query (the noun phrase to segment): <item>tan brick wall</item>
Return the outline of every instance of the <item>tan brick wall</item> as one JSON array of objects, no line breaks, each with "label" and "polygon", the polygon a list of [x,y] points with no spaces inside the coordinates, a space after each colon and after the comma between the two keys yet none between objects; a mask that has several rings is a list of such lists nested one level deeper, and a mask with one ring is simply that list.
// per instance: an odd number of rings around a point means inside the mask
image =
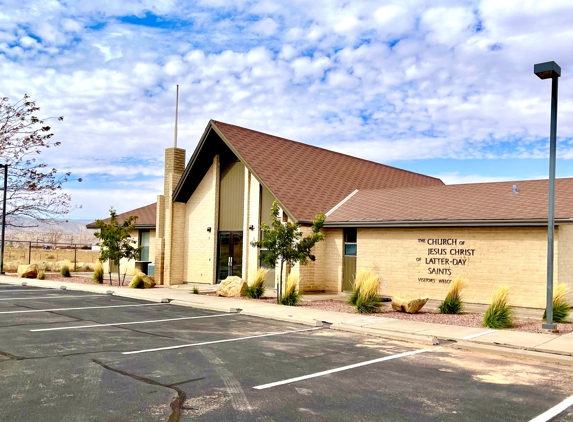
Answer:
[{"label": "tan brick wall", "polygon": [[155,274],[154,278],[157,284],[164,284],[164,261],[165,257],[164,252],[165,245],[164,241],[165,225],[165,199],[164,195],[158,195],[157,198],[156,230],[155,247],[155,252],[154,256],[155,260]]},{"label": "tan brick wall", "polygon": [[[258,240],[260,232],[260,185],[256,178],[247,170],[248,194],[246,188],[245,207],[245,227],[244,231],[245,235],[244,240],[243,277],[246,281],[252,272],[256,271],[259,266],[259,261],[258,256],[259,252],[258,248],[251,246],[251,241]],[[252,230],[248,230],[251,225],[255,228]]]},{"label": "tan brick wall", "polygon": [[[459,275],[469,279],[469,284],[463,295],[466,301],[476,303],[490,303],[492,290],[495,285],[506,284],[510,286],[510,304],[517,306],[536,307],[544,307],[546,278],[546,228],[446,228],[442,229],[358,229],[358,237],[357,268],[370,268],[381,277],[381,293],[385,295],[403,294],[416,295],[428,295],[431,299],[443,300],[450,284],[438,282],[442,280],[450,280]],[[455,239],[456,245],[436,245],[429,239]],[[468,255],[460,255],[460,250],[452,254],[452,249],[464,249]],[[434,268],[451,274],[432,274]],[[441,263],[427,260],[435,259],[449,259]],[[433,252],[444,253],[439,256]],[[558,249],[556,242],[556,259]],[[453,259],[464,260],[452,262]]]},{"label": "tan brick wall", "polygon": [[159,280],[165,285],[179,284],[183,283],[183,277],[184,265],[179,262],[183,259],[184,235],[181,231],[184,226],[185,205],[181,203],[172,203],[172,194],[184,170],[185,164],[185,150],[178,148],[167,148],[165,152],[164,187],[164,202],[165,204],[163,249],[164,253],[163,270]]},{"label": "tan brick wall", "polygon": [[[219,171],[219,161],[217,156],[210,168],[185,206],[184,224],[185,240],[182,261],[184,265],[184,278],[186,282],[214,284],[216,278],[217,226]],[[207,232],[207,227],[211,227],[211,232]]]},{"label": "tan brick wall", "polygon": [[573,225],[560,225],[557,229],[559,248],[559,254],[557,259],[555,262],[558,268],[558,278],[557,282],[567,284],[569,288],[569,293],[568,298],[571,304],[573,301]]},{"label": "tan brick wall", "polygon": [[[314,262],[310,261],[307,265],[296,265],[293,270],[299,267],[301,278],[299,289],[303,292],[319,291],[336,292],[342,291],[343,237],[343,229],[322,229],[325,239],[314,246],[313,252],[317,259]],[[308,235],[311,231],[311,227],[301,227],[304,236]]]}]

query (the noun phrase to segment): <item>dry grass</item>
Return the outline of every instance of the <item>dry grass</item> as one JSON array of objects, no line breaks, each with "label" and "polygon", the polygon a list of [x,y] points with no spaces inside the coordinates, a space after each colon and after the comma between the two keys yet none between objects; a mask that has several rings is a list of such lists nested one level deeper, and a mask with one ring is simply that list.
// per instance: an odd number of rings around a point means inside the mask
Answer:
[{"label": "dry grass", "polygon": [[514,326],[513,321],[513,312],[511,308],[508,304],[509,287],[506,285],[501,285],[494,288],[492,300],[492,304],[488,307],[484,316],[483,325],[484,326],[496,329],[510,328]]},{"label": "dry grass", "polygon": [[377,311],[381,303],[381,299],[378,294],[379,284],[379,279],[377,275],[370,271],[362,275],[363,279],[361,280],[357,299],[355,305],[359,313],[372,313]]},{"label": "dry grass", "polygon": [[444,301],[439,305],[439,309],[441,313],[448,314],[457,314],[463,311],[463,303],[461,291],[468,285],[468,281],[460,276],[456,276],[450,285],[448,292]]},{"label": "dry grass", "polygon": [[360,289],[365,280],[369,279],[374,275],[371,270],[362,268],[357,270],[354,281],[353,286],[353,291],[351,295],[348,300],[348,304],[355,306],[357,301],[360,294]]},{"label": "dry grass", "polygon": [[246,292],[247,296],[254,299],[258,299],[263,296],[265,291],[264,282],[269,270],[261,267],[256,270],[250,273],[248,286]]},{"label": "dry grass", "polygon": [[[555,288],[553,294],[553,322],[560,323],[566,321],[569,314],[571,310],[571,304],[567,301],[566,297],[569,292],[568,286],[564,284],[558,284]],[[546,313],[543,314],[543,320],[545,321],[546,317]]]},{"label": "dry grass", "polygon": [[284,305],[291,306],[295,306],[299,303],[301,295],[298,291],[298,287],[300,279],[299,274],[294,273],[290,273],[287,278],[284,295],[279,299],[279,303]]}]

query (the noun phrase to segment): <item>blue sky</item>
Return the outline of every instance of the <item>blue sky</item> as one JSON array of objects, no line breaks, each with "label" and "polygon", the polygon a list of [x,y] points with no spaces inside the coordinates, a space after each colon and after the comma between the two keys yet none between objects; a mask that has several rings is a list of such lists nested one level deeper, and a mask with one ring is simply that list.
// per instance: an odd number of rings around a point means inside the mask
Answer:
[{"label": "blue sky", "polygon": [[69,183],[66,189],[83,208],[72,213],[69,218],[105,218],[111,205],[121,212],[153,202],[162,189],[163,150],[172,145],[175,86],[180,84],[179,144],[190,156],[209,119],[216,119],[442,178],[447,184],[547,178],[550,83],[533,76],[533,63],[555,60],[564,69],[560,84],[557,175],[561,177],[573,177],[573,85],[568,75],[573,73],[573,4],[568,0],[545,2],[525,0],[443,1],[299,1],[255,1],[101,0],[97,2],[45,0],[0,0],[0,95],[16,100],[26,92],[41,106],[43,116],[65,116],[65,121],[54,125],[55,138],[63,145],[45,154],[47,163],[83,179],[82,183]]}]

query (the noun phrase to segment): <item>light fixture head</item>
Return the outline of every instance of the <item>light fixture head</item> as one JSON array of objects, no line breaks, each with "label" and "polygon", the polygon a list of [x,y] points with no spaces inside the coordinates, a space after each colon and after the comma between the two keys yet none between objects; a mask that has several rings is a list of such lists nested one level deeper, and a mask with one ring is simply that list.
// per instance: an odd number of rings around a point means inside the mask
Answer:
[{"label": "light fixture head", "polygon": [[212,229],[211,227],[207,227],[207,232],[209,232],[210,233]]},{"label": "light fixture head", "polygon": [[254,230],[254,225],[250,225],[249,228],[249,230],[252,230],[250,231]]},{"label": "light fixture head", "polygon": [[546,79],[556,77],[561,77],[561,69],[559,65],[553,61],[541,63],[534,65],[534,73],[541,79]]}]

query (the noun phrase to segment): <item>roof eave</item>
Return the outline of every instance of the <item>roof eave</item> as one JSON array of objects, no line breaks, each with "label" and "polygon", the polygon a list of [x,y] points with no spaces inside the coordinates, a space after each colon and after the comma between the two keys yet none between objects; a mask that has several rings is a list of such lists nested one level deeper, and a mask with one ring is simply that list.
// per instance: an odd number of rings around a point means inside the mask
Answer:
[{"label": "roof eave", "polygon": [[[547,219],[510,219],[480,220],[473,219],[471,220],[415,220],[393,221],[339,221],[325,222],[324,228],[344,228],[348,227],[365,228],[409,228],[442,227],[526,227],[538,227],[547,226]],[[573,218],[555,219],[555,225],[566,224],[573,224]]]}]

